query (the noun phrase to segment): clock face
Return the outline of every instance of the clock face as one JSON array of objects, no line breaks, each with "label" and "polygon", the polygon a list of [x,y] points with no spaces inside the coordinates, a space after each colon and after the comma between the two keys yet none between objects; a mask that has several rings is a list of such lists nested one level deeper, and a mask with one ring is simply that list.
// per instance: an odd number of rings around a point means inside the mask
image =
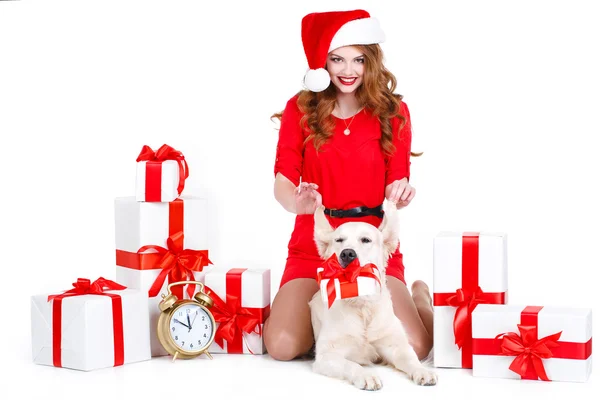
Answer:
[{"label": "clock face", "polygon": [[172,314],[169,328],[171,337],[176,345],[181,349],[188,352],[195,352],[206,346],[211,338],[214,329],[211,318],[205,310],[196,304],[189,303],[181,306]]}]

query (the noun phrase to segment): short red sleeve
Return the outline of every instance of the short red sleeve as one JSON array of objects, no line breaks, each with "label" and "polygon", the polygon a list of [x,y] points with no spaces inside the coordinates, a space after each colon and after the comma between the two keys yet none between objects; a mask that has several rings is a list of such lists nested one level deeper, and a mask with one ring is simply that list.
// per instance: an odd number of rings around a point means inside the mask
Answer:
[{"label": "short red sleeve", "polygon": [[406,119],[406,123],[398,134],[398,129],[402,121],[400,118],[395,118],[392,125],[393,131],[393,143],[395,147],[395,152],[392,156],[386,157],[386,177],[385,184],[386,186],[395,181],[405,178],[410,179],[410,158],[412,134],[410,115],[407,105],[401,101],[400,110],[400,114]]},{"label": "short red sleeve", "polygon": [[276,153],[274,172],[275,176],[279,172],[287,178],[298,187],[302,171],[304,144],[304,136],[299,124],[301,117],[301,113],[296,103],[298,97],[296,96],[287,102],[285,109],[282,116]]}]

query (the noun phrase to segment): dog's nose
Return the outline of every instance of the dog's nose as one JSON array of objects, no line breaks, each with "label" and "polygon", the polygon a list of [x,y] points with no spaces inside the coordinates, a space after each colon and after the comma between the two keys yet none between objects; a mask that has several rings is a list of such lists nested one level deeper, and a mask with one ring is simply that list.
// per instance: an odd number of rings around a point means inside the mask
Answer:
[{"label": "dog's nose", "polygon": [[344,249],[340,254],[340,263],[344,269],[349,264],[355,259],[357,258],[357,256],[356,252],[352,249]]}]

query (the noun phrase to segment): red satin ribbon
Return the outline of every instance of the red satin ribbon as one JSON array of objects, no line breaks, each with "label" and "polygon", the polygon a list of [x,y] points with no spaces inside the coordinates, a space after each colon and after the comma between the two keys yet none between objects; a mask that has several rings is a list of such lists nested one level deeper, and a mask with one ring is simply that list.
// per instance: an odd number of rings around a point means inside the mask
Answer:
[{"label": "red satin ribbon", "polygon": [[[141,254],[148,250],[155,250],[161,258],[154,269],[161,269],[161,271],[149,289],[148,296],[153,297],[157,296],[167,277],[169,283],[187,280],[194,280],[193,273],[202,271],[204,267],[212,263],[208,258],[207,250],[197,250],[183,249],[183,242],[184,236],[182,232],[178,232],[167,239],[167,248],[155,245],[149,245],[141,247],[137,252]],[[180,299],[183,299],[183,286],[177,286],[172,289],[172,293]],[[195,285],[187,285],[187,292],[190,299],[193,295],[195,290]]]},{"label": "red satin ribbon", "polygon": [[521,324],[517,325],[519,333],[512,332],[500,334],[493,339],[479,338],[473,339],[473,355],[497,355],[514,356],[515,358],[510,365],[509,369],[519,375],[524,379],[549,381],[543,363],[543,359],[558,358],[586,360],[591,354],[591,338],[587,343],[558,342],[563,331],[538,339],[538,315],[542,307],[528,306],[521,312]]},{"label": "red satin ribbon", "polygon": [[[210,288],[206,286],[206,293],[212,298],[214,303],[211,309],[212,314],[219,325],[215,333],[215,337],[214,342],[218,344],[221,348],[224,348],[224,341],[227,341],[227,353],[243,353],[243,333],[255,333],[262,337],[262,325],[270,313],[270,305],[260,308],[242,307],[242,285],[241,281],[242,273],[247,270],[239,267],[228,271],[226,275],[226,302],[220,297]],[[247,346],[249,351],[253,354],[250,348]]]},{"label": "red satin ribbon", "polygon": [[335,279],[339,279],[341,294],[341,298],[348,298],[359,296],[358,289],[357,278],[360,276],[375,279],[381,286],[381,283],[376,273],[377,267],[371,263],[361,266],[357,257],[344,269],[340,264],[336,254],[332,254],[323,265],[323,271],[320,271],[317,276],[318,285],[324,279],[329,279],[326,286],[328,301],[328,307],[330,308],[336,299],[335,286]]},{"label": "red satin ribbon", "polygon": [[109,296],[112,301],[114,348],[114,366],[123,365],[124,361],[123,319],[121,298],[118,294],[105,293],[104,290],[123,290],[127,288],[113,281],[101,277],[92,283],[89,279],[82,278],[78,278],[77,282],[73,283],[74,288],[66,291],[62,294],[48,295],[48,301],[54,300],[52,306],[52,333],[53,365],[56,367],[62,367],[62,353],[61,349],[62,341],[62,300],[67,297],[86,295],[100,295]]},{"label": "red satin ribbon", "polygon": [[144,145],[136,160],[138,162],[143,161],[147,161],[146,166],[146,174],[145,191],[146,195],[145,200],[149,202],[161,202],[161,190],[162,162],[169,160],[173,160],[177,161],[179,168],[179,183],[177,189],[179,196],[184,188],[185,182],[189,175],[188,165],[182,153],[165,144],[155,152],[149,146]]},{"label": "red satin ribbon", "polygon": [[462,239],[462,288],[457,289],[455,293],[434,293],[433,300],[434,306],[448,306],[457,307],[453,323],[453,330],[457,347],[462,350],[461,355],[462,368],[472,368],[472,337],[471,333],[472,325],[472,312],[478,304],[506,304],[506,292],[496,293],[483,292],[479,285],[478,275],[479,269],[479,233],[464,233]]}]

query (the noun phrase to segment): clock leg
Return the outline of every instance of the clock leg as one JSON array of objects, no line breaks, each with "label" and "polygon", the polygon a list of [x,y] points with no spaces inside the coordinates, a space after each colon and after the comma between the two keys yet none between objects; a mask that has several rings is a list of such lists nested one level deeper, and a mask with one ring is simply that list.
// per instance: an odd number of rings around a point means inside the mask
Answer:
[{"label": "clock leg", "polygon": [[205,353],[209,358],[210,359],[212,360],[213,358],[211,354],[207,351],[205,351]]},{"label": "clock leg", "polygon": [[176,351],[172,360],[172,362],[174,362],[179,354],[179,353],[180,352]]}]

